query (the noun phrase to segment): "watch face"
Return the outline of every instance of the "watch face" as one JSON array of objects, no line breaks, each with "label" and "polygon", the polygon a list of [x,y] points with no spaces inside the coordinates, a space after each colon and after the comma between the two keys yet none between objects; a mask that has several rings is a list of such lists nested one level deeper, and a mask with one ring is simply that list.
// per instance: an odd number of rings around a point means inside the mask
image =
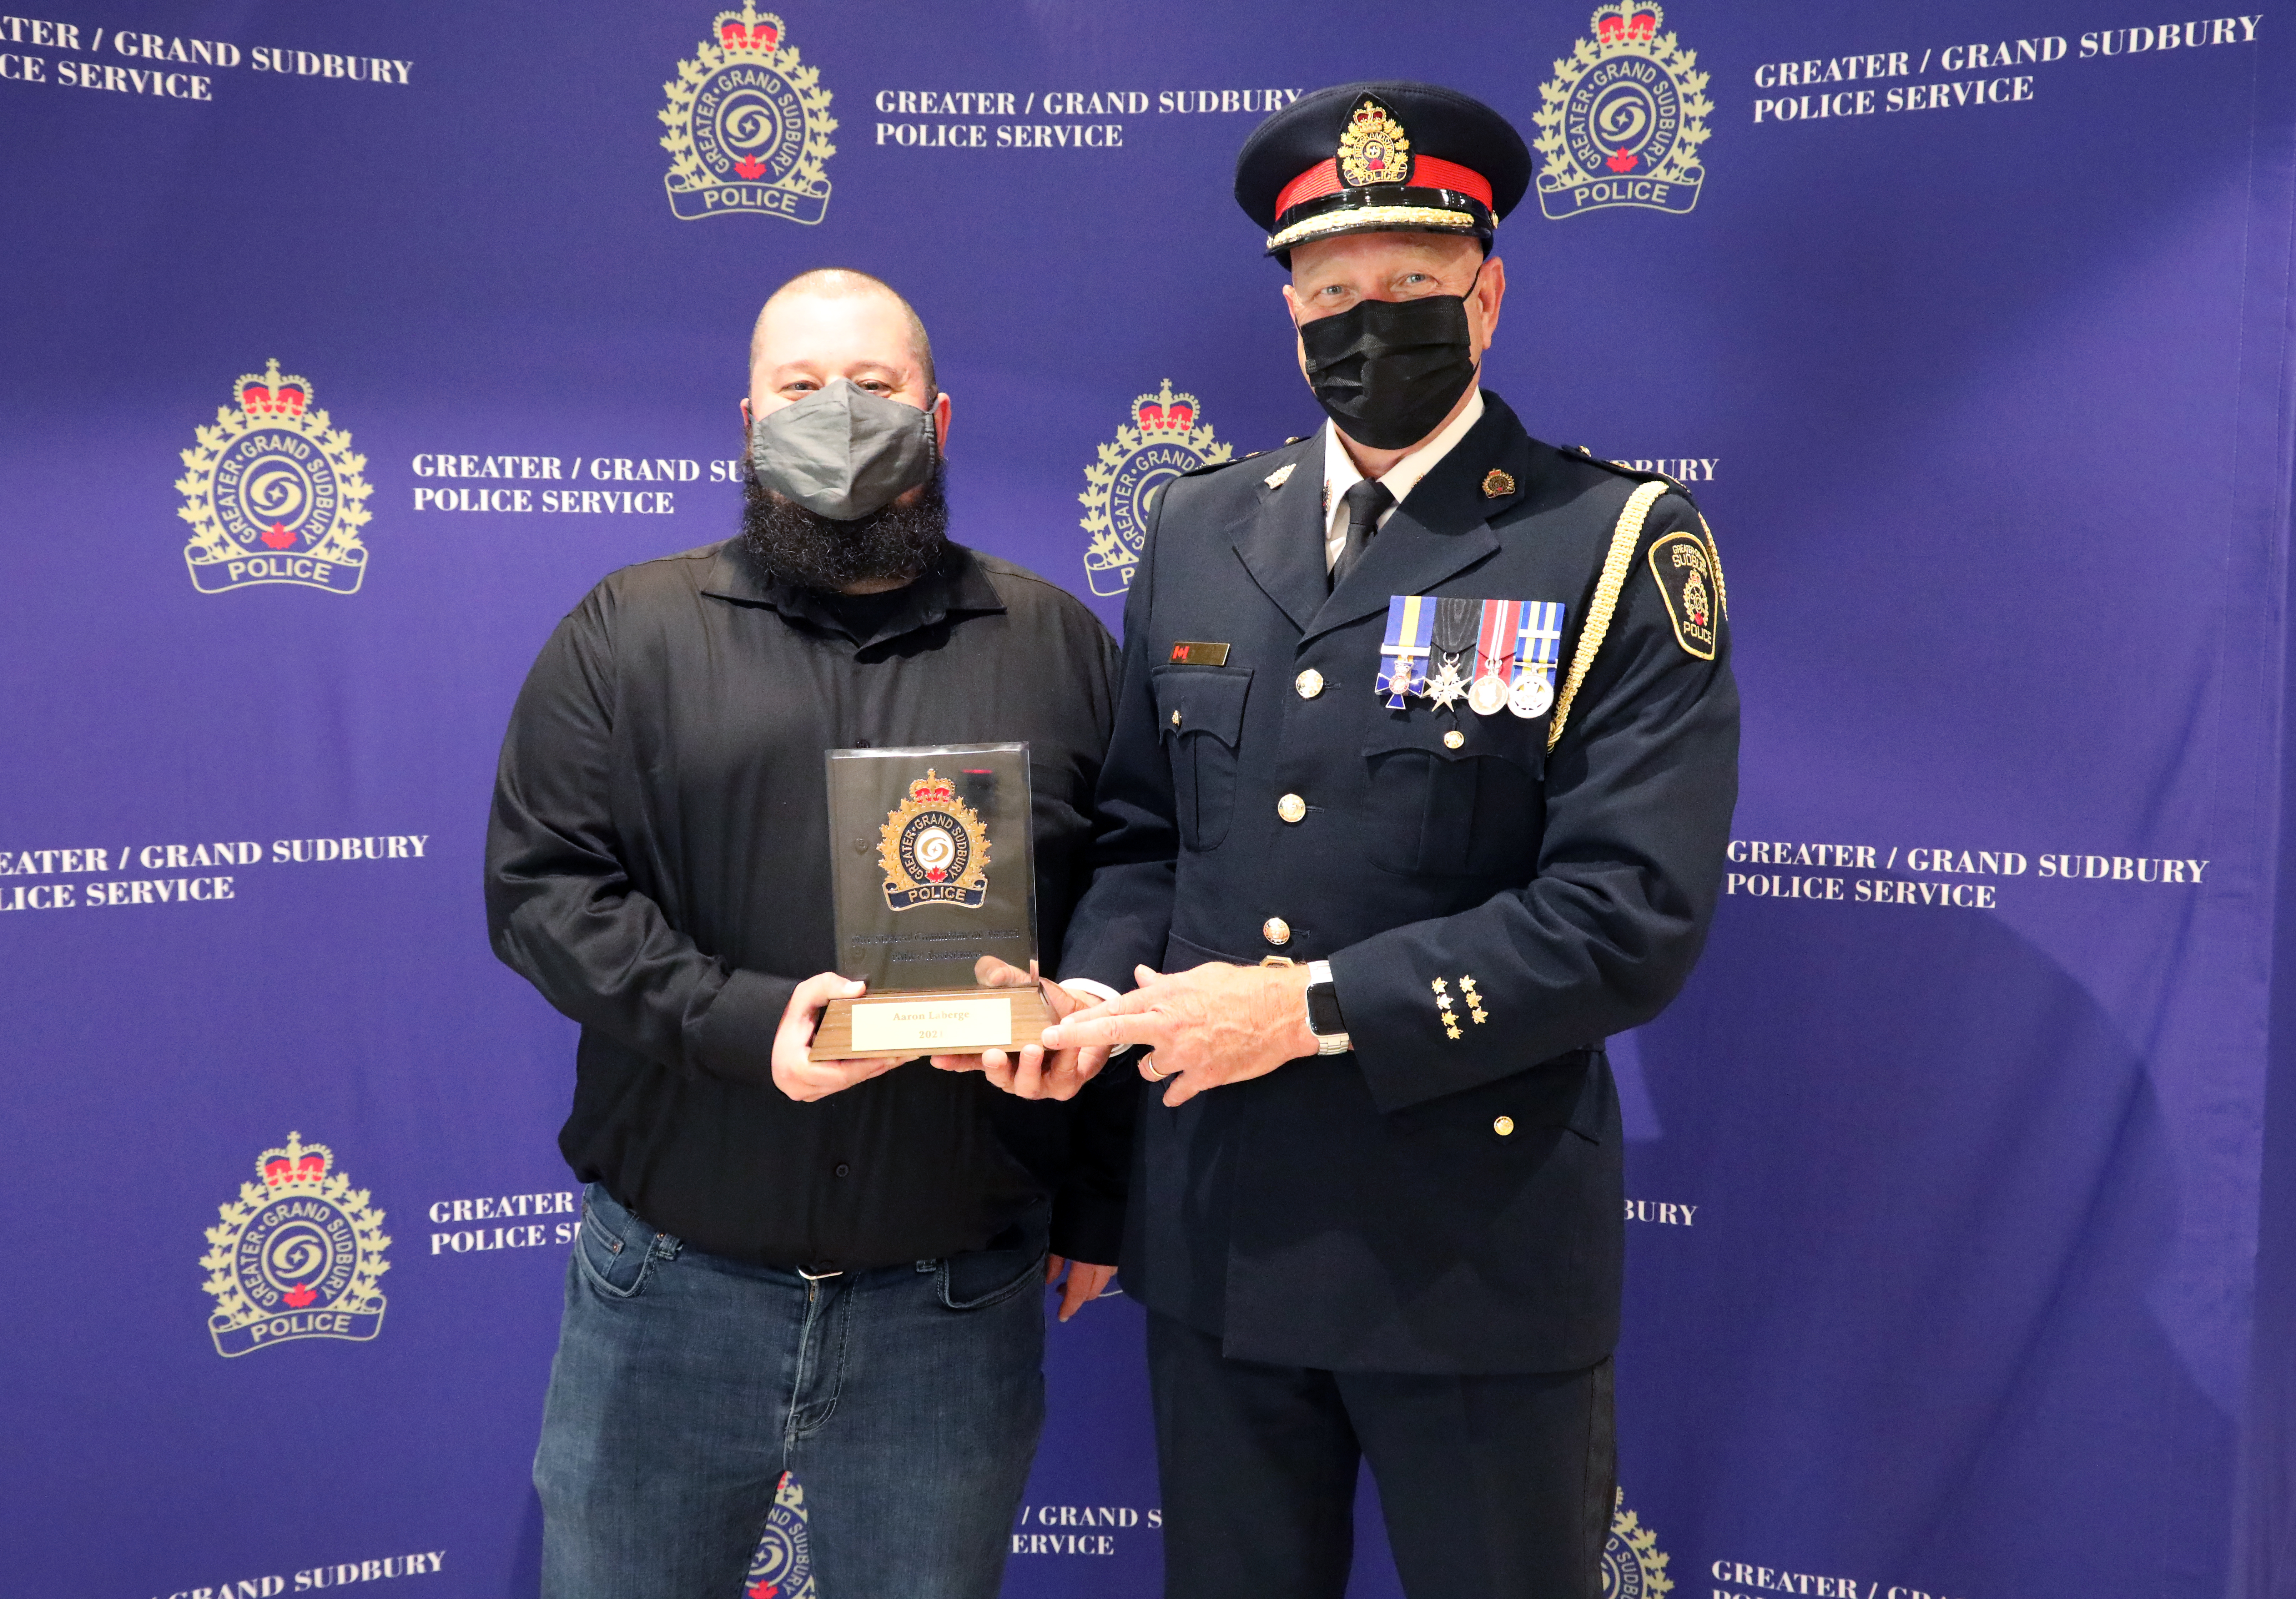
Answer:
[{"label": "watch face", "polygon": [[1310,1031],[1319,1036],[1343,1032],[1345,1025],[1340,1013],[1334,985],[1328,983],[1310,984],[1307,991],[1308,1022]]}]

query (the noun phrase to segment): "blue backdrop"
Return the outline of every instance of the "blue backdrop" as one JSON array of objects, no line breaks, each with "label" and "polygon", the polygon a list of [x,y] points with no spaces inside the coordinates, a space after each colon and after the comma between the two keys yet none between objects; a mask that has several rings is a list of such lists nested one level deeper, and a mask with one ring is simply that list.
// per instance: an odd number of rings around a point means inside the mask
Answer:
[{"label": "blue backdrop", "polygon": [[[2289,545],[2292,65],[2284,15],[2172,18],[2126,0],[1922,0],[1914,5],[1392,4],[787,4],[779,14],[581,1],[545,10],[106,0],[102,9],[0,20],[0,983],[12,1115],[0,1187],[13,1225],[0,1508],[13,1593],[244,1596],[414,1578],[439,1598],[532,1592],[539,1522],[527,1479],[575,1205],[553,1137],[570,1095],[572,1029],[486,953],[478,879],[492,761],[513,691],[553,622],[609,569],[731,533],[747,324],[777,282],[822,264],[878,273],[919,306],[949,393],[957,535],[1070,585],[1116,627],[1139,500],[1175,467],[1311,429],[1273,267],[1226,193],[1234,150],[1272,103],[1349,78],[1428,77],[1484,96],[1541,141],[1546,184],[1500,233],[1513,288],[1488,378],[1539,436],[1693,478],[1727,566],[1746,709],[1743,800],[1713,944],[1684,998],[1614,1052],[1628,1114],[1630,1245],[1615,1591],[1946,1599],[2296,1593],[2296,1402],[2287,1038]],[[1009,1569],[1013,1595],[1157,1592],[1158,1513],[1135,1308],[1112,1299],[1051,1337],[1052,1416]],[[1369,1519],[1357,1588],[1398,1591]]]}]

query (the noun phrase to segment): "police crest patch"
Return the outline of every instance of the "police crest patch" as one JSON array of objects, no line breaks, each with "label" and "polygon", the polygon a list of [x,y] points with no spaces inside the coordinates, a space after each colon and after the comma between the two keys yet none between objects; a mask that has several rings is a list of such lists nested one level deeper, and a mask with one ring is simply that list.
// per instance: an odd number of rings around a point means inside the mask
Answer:
[{"label": "police crest patch", "polygon": [[714,19],[714,37],[703,40],[693,59],[679,62],[677,78],[662,86],[669,102],[657,116],[668,130],[659,143],[673,158],[665,182],[673,214],[682,220],[743,213],[778,217],[808,226],[822,222],[832,189],[824,163],[837,152],[828,137],[839,126],[828,114],[832,94],[819,85],[819,70],[802,66],[782,19],[746,1],[741,10],[722,12]]},{"label": "police crest patch", "polygon": [[281,1342],[312,1337],[367,1341],[378,1334],[386,1302],[377,1284],[390,1265],[381,1256],[391,1241],[380,1231],[385,1213],[369,1208],[367,1191],[351,1189],[348,1178],[332,1168],[332,1151],[291,1132],[285,1146],[266,1150],[255,1164],[261,1184],[243,1183],[237,1200],[219,1206],[221,1225],[205,1230],[209,1248],[199,1263],[209,1273],[203,1287],[218,1303],[208,1324],[218,1354],[230,1358]]},{"label": "police crest patch", "polygon": [[1705,174],[1699,152],[1710,135],[1703,120],[1714,107],[1704,93],[1710,75],[1695,70],[1696,54],[1680,48],[1676,34],[1660,32],[1665,14],[1655,0],[1611,0],[1592,14],[1592,38],[1575,40],[1571,56],[1554,62],[1554,76],[1542,86],[1532,147],[1541,162],[1537,185],[1542,210],[1549,219],[1562,219],[1595,209],[1623,206],[1685,214],[1695,207]]},{"label": "police crest patch", "polygon": [[884,893],[890,909],[898,912],[933,903],[979,908],[986,900],[990,842],[979,814],[957,796],[955,785],[930,767],[925,776],[909,784],[908,797],[894,808],[881,832],[880,862],[885,874]]},{"label": "police crest patch", "polygon": [[1641,1526],[1636,1513],[1623,1507],[1623,1489],[1617,1491],[1611,1529],[1602,1555],[1602,1599],[1660,1599],[1676,1586],[1664,1573],[1669,1558],[1657,1549],[1655,1533]]},{"label": "police crest patch", "polygon": [[816,1599],[816,1588],[810,1564],[808,1519],[804,1502],[804,1491],[792,1473],[785,1471],[780,1479],[764,1533],[755,1551],[742,1587],[743,1599]]},{"label": "police crest patch", "polygon": [[357,531],[372,519],[364,504],[373,491],[362,477],[365,458],[351,452],[349,432],[332,428],[328,413],[310,407],[313,388],[308,379],[283,373],[275,358],[262,374],[243,374],[233,387],[234,405],[217,411],[217,426],[195,428],[195,447],[180,452],[186,474],[173,485],[186,501],[176,513],[193,529],[184,553],[196,590],[213,594],[257,585],[287,582],[348,594],[358,591],[368,559]]},{"label": "police crest patch", "polygon": [[1664,598],[1677,641],[1684,650],[1696,658],[1711,660],[1716,654],[1715,570],[1707,545],[1696,534],[1680,530],[1663,537],[1652,544],[1649,559],[1653,576]]},{"label": "police crest patch", "polygon": [[1142,554],[1155,494],[1173,478],[1231,459],[1232,447],[1216,442],[1213,428],[1201,421],[1198,401],[1193,394],[1175,393],[1168,378],[1157,392],[1139,395],[1132,404],[1132,424],[1119,427],[1114,443],[1099,445],[1097,463],[1086,468],[1086,488],[1078,497],[1086,511],[1079,524],[1091,537],[1083,560],[1092,594],[1105,597],[1126,594]]}]

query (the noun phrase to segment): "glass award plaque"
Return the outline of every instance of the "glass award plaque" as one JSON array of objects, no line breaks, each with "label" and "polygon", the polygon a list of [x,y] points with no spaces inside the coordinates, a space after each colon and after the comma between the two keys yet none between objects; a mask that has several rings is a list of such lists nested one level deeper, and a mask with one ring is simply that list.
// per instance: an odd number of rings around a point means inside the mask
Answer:
[{"label": "glass award plaque", "polygon": [[977,983],[976,963],[988,955],[1027,972],[1037,955],[1031,792],[1028,745],[1013,743],[831,750],[826,758],[837,971],[870,985],[859,998],[831,1000],[810,1046],[816,1058],[906,1058],[932,1054],[962,1054],[1034,1043],[1053,1018],[1036,988],[987,988]]}]

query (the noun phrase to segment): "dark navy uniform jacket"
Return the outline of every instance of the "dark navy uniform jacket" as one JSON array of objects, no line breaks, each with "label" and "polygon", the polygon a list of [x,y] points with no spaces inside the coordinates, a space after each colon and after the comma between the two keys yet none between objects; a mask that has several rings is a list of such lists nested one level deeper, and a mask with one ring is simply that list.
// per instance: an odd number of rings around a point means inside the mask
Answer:
[{"label": "dark navy uniform jacket", "polygon": [[[1738,703],[1718,603],[1710,660],[1681,643],[1648,554],[1669,532],[1704,529],[1689,501],[1672,491],[1652,508],[1606,639],[1549,754],[1549,720],[1387,704],[1374,690],[1391,594],[1561,601],[1570,607],[1555,680],[1561,689],[1622,508],[1644,479],[1531,439],[1505,404],[1486,392],[1486,414],[1406,496],[1334,593],[1325,578],[1323,437],[1173,481],[1162,490],[1127,605],[1122,678],[1112,745],[1100,781],[1095,878],[1070,925],[1061,973],[1130,988],[1136,963],[1169,972],[1211,961],[1328,958],[1353,1053],[1292,1061],[1265,1078],[1206,1091],[1176,1111],[1143,1096],[1121,1275],[1128,1291],[1156,1310],[1220,1336],[1231,1357],[1337,1369],[1488,1374],[1577,1369],[1605,1357],[1616,1342],[1623,1251],[1622,1130],[1603,1039],[1654,1018],[1684,984],[1712,918],[1736,791]],[[1225,666],[1169,664],[1177,642],[1226,643]],[[1262,931],[1269,917],[1289,924],[1280,952]],[[1297,824],[1278,816],[1285,795],[1306,801]]]}]

